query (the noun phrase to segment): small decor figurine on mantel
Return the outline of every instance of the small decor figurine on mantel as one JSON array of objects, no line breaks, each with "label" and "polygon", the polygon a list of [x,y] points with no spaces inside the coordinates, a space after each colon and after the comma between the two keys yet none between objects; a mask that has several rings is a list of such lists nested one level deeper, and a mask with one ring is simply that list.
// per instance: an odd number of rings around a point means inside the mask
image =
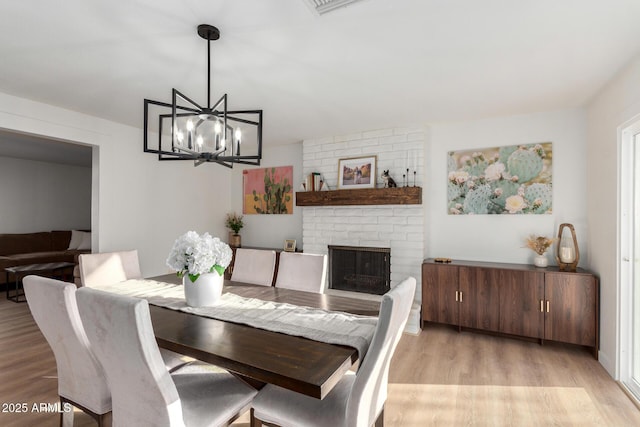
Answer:
[{"label": "small decor figurine on mantel", "polygon": [[235,213],[228,213],[226,217],[226,227],[232,230],[229,234],[229,245],[232,247],[241,247],[241,237],[238,232],[243,228],[243,215],[238,215],[234,212]]},{"label": "small decor figurine on mantel", "polygon": [[397,187],[397,185],[395,181],[389,174],[389,170],[384,170],[382,174],[381,173],[381,177],[384,183],[384,188],[390,188]]},{"label": "small decor figurine on mantel", "polygon": [[527,239],[526,243],[526,247],[533,250],[537,254],[534,258],[534,265],[537,267],[548,267],[548,259],[545,254],[545,253],[551,246],[555,240],[554,238],[548,238],[544,236],[538,236],[530,235]]}]

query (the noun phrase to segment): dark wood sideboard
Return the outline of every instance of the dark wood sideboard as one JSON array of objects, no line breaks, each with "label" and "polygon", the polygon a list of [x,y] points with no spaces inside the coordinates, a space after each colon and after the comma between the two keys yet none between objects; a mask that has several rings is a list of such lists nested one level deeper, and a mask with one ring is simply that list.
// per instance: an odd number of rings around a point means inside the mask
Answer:
[{"label": "dark wood sideboard", "polygon": [[465,261],[453,261],[449,263],[438,263],[431,259],[425,259],[422,265],[422,308],[421,323],[430,322],[454,325],[460,330],[464,328],[537,339],[542,343],[546,340],[580,345],[590,348],[597,360],[599,345],[599,282],[596,276],[582,269],[572,272],[561,271],[556,267],[538,268],[530,265]]}]

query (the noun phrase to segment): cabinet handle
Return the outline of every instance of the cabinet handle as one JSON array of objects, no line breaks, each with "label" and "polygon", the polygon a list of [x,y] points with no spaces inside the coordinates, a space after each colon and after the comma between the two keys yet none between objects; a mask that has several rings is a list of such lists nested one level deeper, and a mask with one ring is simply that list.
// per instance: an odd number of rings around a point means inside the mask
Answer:
[{"label": "cabinet handle", "polygon": [[546,312],[549,313],[550,309],[550,303],[548,299],[546,302]]},{"label": "cabinet handle", "polygon": [[540,300],[540,312],[544,312],[544,301],[542,300]]},{"label": "cabinet handle", "polygon": [[459,291],[456,291],[455,294],[455,301],[458,302],[459,300]]},{"label": "cabinet handle", "polygon": [[461,290],[459,293],[459,301],[462,302],[463,300],[463,293]]}]

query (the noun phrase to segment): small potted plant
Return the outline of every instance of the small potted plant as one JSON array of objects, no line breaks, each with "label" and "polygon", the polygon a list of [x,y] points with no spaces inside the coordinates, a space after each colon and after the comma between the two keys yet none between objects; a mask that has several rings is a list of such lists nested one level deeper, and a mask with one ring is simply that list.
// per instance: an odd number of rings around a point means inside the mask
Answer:
[{"label": "small potted plant", "polygon": [[243,220],[243,215],[238,215],[234,212],[232,213],[228,213],[226,217],[226,227],[232,231],[229,234],[229,245],[233,247],[241,247],[241,237],[239,234],[240,230],[244,227]]},{"label": "small potted plant", "polygon": [[548,263],[548,259],[545,255],[545,253],[553,243],[556,239],[552,238],[548,238],[544,236],[537,236],[531,235],[527,238],[526,245],[529,249],[531,249],[537,254],[534,259],[534,265],[538,267],[547,267]]}]

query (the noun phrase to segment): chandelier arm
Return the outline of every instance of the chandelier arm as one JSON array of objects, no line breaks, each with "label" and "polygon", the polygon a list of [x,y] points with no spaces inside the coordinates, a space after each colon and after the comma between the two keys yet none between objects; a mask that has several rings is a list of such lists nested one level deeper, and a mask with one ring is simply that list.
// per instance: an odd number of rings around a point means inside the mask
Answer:
[{"label": "chandelier arm", "polygon": [[209,38],[207,41],[207,64],[208,62],[207,69],[207,107],[211,109],[211,99],[210,95],[211,91],[211,51],[210,49],[211,41]]},{"label": "chandelier arm", "polygon": [[259,123],[255,121],[233,117],[228,114],[227,117],[228,120],[231,121],[243,123],[257,126]]}]

